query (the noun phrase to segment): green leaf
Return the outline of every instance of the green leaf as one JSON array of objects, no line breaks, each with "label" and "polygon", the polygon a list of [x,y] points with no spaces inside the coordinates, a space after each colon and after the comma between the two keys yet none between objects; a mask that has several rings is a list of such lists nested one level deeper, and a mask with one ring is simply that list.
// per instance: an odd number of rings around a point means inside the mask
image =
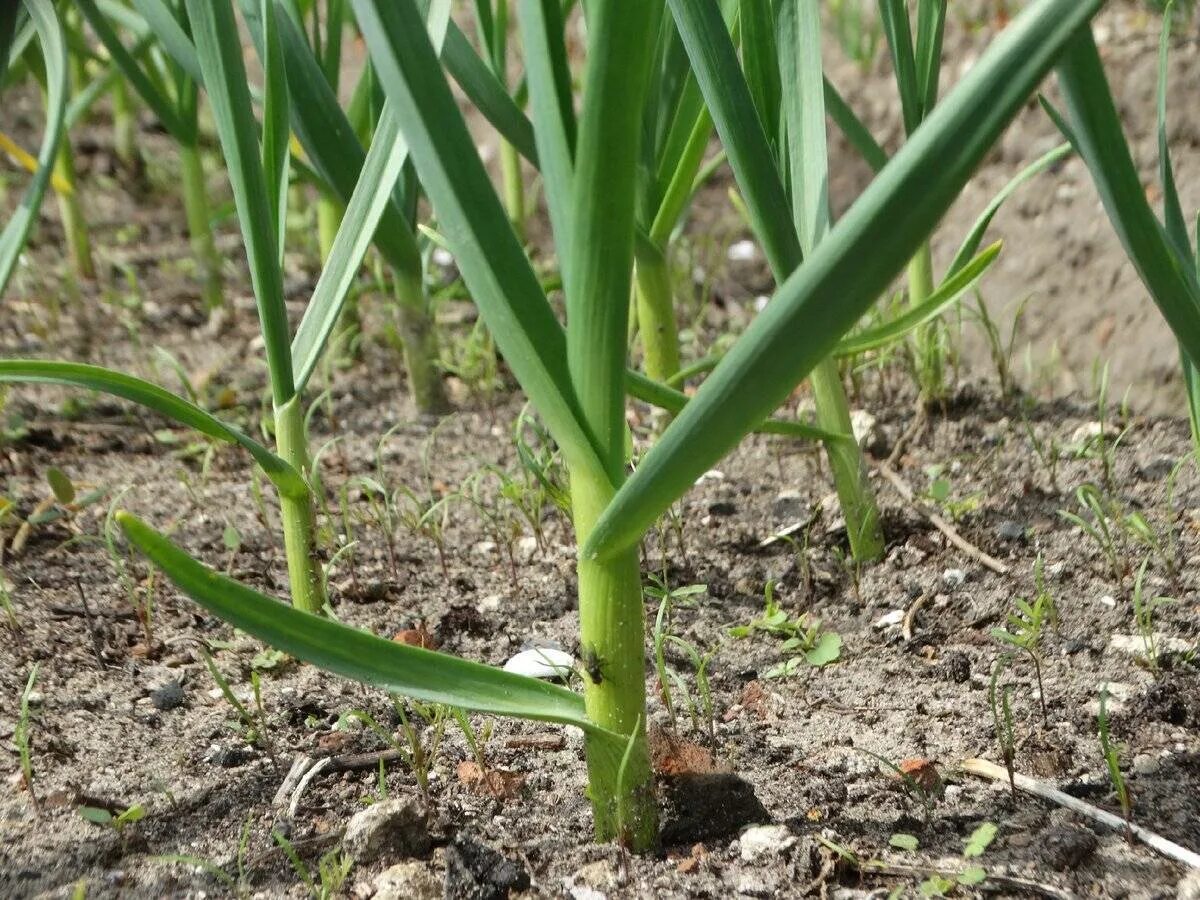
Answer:
[{"label": "green leaf", "polygon": [[594,438],[587,429],[568,373],[565,335],[511,226],[443,74],[412,1],[354,0],[354,7],[380,82],[395,105],[419,176],[472,297],[512,371],[574,470],[591,470],[599,479],[606,472]]},{"label": "green leaf", "polygon": [[509,144],[536,167],[538,163],[538,155],[534,140],[533,127],[490,67],[481,59],[457,24],[450,22],[441,56],[447,72],[454,78],[468,98]]},{"label": "green leaf", "polygon": [[109,21],[97,7],[94,0],[78,0],[78,7],[124,77],[176,141],[186,144],[193,144],[196,138],[196,123],[186,121],[180,116],[178,108],[160,87],[148,75],[129,50],[125,48]]},{"label": "green leaf", "polygon": [[267,199],[275,227],[278,266],[282,268],[286,222],[287,190],[289,177],[290,139],[288,86],[278,30],[274,0],[259,0],[263,35],[263,52],[262,59],[265,77],[261,150],[262,165],[267,192]]},{"label": "green leaf", "polygon": [[905,132],[910,138],[922,122],[922,89],[916,66],[910,21],[907,9],[907,0],[879,0],[880,20],[892,59],[895,77],[900,96]]},{"label": "green leaf", "polygon": [[215,439],[240,445],[249,452],[283,495],[303,497],[308,491],[305,481],[297,471],[269,450],[234,427],[223,422],[201,408],[147,381],[100,367],[76,363],[34,360],[0,360],[0,383],[21,383],[54,384],[98,391],[134,402]]},{"label": "green leaf", "polygon": [[998,830],[997,826],[991,822],[985,822],[978,826],[965,841],[963,855],[969,858],[981,857],[996,837]]},{"label": "green leaf", "polygon": [[976,220],[966,238],[962,243],[947,271],[947,279],[960,271],[977,251],[992,220],[1002,206],[1024,183],[1072,154],[1074,150],[1068,141],[1056,147],[1019,172],[995,195],[988,205]]},{"label": "green leaf", "polygon": [[[741,0],[738,6],[745,77],[754,105],[769,140],[773,143],[780,133],[780,110],[785,99],[793,94],[794,83],[787,80],[786,73],[781,77],[776,44],[776,26],[772,0]],[[785,93],[782,89],[782,83],[788,84],[789,90]]]},{"label": "green leaf", "polygon": [[76,492],[74,484],[68,475],[61,469],[57,467],[50,467],[46,473],[47,481],[57,501],[64,506],[69,505],[75,500]]},{"label": "green leaf", "polygon": [[564,281],[569,280],[572,191],[574,180],[574,149],[576,137],[576,125],[563,36],[560,0],[520,0],[518,19],[525,53],[525,64],[531,111],[536,127],[534,131],[549,215]]},{"label": "green leaf", "polygon": [[114,816],[107,810],[102,808],[86,806],[78,807],[78,814],[87,821],[98,825],[105,826],[113,824]]},{"label": "green leaf", "polygon": [[184,25],[165,0],[132,0],[132,4],[157,38],[162,48],[171,58],[190,78],[198,83],[202,81],[202,74],[194,45]]},{"label": "green leaf", "polygon": [[922,117],[928,114],[936,104],[938,92],[947,0],[919,0],[915,62]]},{"label": "green leaf", "polygon": [[342,309],[385,210],[392,201],[391,189],[399,177],[408,156],[407,146],[400,132],[398,118],[389,102],[383,109],[370,147],[321,274],[292,343],[293,375],[297,392],[303,390],[316,367],[336,326]]},{"label": "green leaf", "polygon": [[851,109],[837,89],[829,80],[824,79],[825,103],[830,117],[851,144],[875,173],[881,171],[888,161],[887,154],[874,138],[866,126]]},{"label": "green leaf", "polygon": [[37,33],[45,66],[46,84],[46,123],[37,157],[38,168],[26,189],[19,206],[12,213],[0,234],[0,296],[5,291],[34,223],[52,173],[55,157],[64,132],[63,124],[67,106],[67,70],[68,60],[65,36],[52,0],[22,0]]},{"label": "green leaf", "polygon": [[[585,557],[608,556],[634,544],[662,512],[791,393],[797,383],[836,346],[839,339],[886,289],[939,221],[1012,116],[1018,111],[1074,33],[1102,4],[1102,0],[1036,0],[1007,27],[833,229],[734,345],[611,502],[583,550]],[[709,41],[696,44],[692,64],[722,86],[715,73],[716,59]],[[681,22],[704,4],[671,0]]]},{"label": "green leaf", "polygon": [[920,304],[882,325],[856,333],[840,341],[834,351],[837,356],[851,356],[879,348],[895,342],[921,325],[933,319],[975,285],[997,258],[1002,248],[1001,242],[996,242],[973,259],[961,266],[943,282],[941,286]]},{"label": "green leaf", "polygon": [[983,867],[975,866],[966,869],[956,876],[960,885],[971,886],[979,884],[986,880],[987,876],[987,872]]},{"label": "green leaf", "polygon": [[493,714],[573,725],[594,734],[597,730],[586,717],[581,696],[559,686],[462,659],[392,641],[293,608],[257,592],[200,564],[162,535],[128,512],[120,511],[115,517],[131,543],[160,568],[181,591],[219,618],[274,647],[335,674],[422,701]]},{"label": "green leaf", "polygon": [[1133,161],[1090,30],[1082,30],[1071,40],[1057,67],[1071,122],[1066,132],[1090,170],[1110,220],[1137,272],[1193,364],[1200,362],[1200,288],[1192,259],[1183,257],[1151,209]]},{"label": "green leaf", "polygon": [[895,848],[909,852],[917,851],[919,845],[919,841],[915,836],[905,833],[895,833],[890,836],[889,841],[889,845]]},{"label": "green leaf", "polygon": [[[790,173],[789,181],[793,197],[793,219],[803,253],[810,254],[828,232],[830,226],[828,146],[821,55],[821,21],[816,4],[795,0],[781,0],[778,6],[779,37],[778,42],[780,65],[784,81],[791,87],[785,96],[784,111],[788,137],[787,154]],[[777,279],[785,278],[791,271],[776,272]]]},{"label": "green leaf", "polygon": [[252,110],[240,34],[229,0],[186,0],[198,57],[231,182],[251,274],[270,376],[272,396],[277,408],[286,405],[294,395],[289,335],[275,222],[276,214],[259,153],[260,129]]},{"label": "green leaf", "polygon": [[747,206],[752,227],[777,278],[782,279],[794,270],[801,260],[800,246],[794,230],[786,191],[764,126],[758,115],[733,43],[716,0],[668,0],[695,74]]},{"label": "green leaf", "polygon": [[834,662],[840,658],[843,641],[839,634],[832,632],[825,632],[820,635],[815,646],[805,653],[805,659],[810,665],[819,668]]}]

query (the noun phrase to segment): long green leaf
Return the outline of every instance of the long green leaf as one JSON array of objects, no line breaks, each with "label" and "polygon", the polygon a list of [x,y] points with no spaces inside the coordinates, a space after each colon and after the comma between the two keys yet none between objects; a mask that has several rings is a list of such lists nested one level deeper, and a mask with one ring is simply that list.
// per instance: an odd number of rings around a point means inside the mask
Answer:
[{"label": "long green leaf", "polygon": [[45,65],[46,81],[46,124],[38,156],[38,168],[26,189],[18,208],[14,211],[0,234],[0,296],[2,296],[16,266],[36,217],[51,177],[55,157],[64,132],[63,126],[67,103],[67,53],[65,36],[53,3],[49,0],[22,0],[36,29]]},{"label": "long green leaf", "polygon": [[905,313],[883,325],[854,334],[840,341],[835,350],[837,356],[852,356],[891,344],[921,325],[935,318],[978,281],[999,255],[1003,242],[996,242],[977,256],[967,261],[944,280],[942,284],[919,305],[908,309]]},{"label": "long green leaf", "polygon": [[[778,55],[783,81],[791,87],[784,99],[783,113],[788,135],[787,152],[793,201],[793,218],[803,253],[809,255],[824,237],[830,226],[828,146],[821,55],[821,23],[817,5],[798,0],[781,0],[778,6]],[[788,270],[777,277],[791,275]]]},{"label": "long green leaf", "polygon": [[1017,174],[996,194],[976,220],[957,252],[947,271],[947,278],[959,272],[976,254],[985,234],[993,219],[1005,202],[1026,182],[1073,153],[1072,145],[1068,142],[1053,148]]},{"label": "long green leaf", "polygon": [[[289,16],[280,16],[278,25],[292,103],[292,125],[313,167],[341,203],[348,203],[360,181],[366,155],[352,125],[340,106],[305,35]],[[394,191],[392,198],[385,206],[373,238],[376,246],[390,266],[400,272],[414,274],[421,272],[421,260],[416,238]],[[438,41],[442,39],[448,19],[448,3],[439,3],[431,12],[430,24]]]},{"label": "long green leaf", "polygon": [[415,699],[492,714],[573,725],[591,733],[597,729],[587,720],[581,696],[559,686],[448,655],[413,647],[298,610],[255,591],[204,566],[132,514],[122,511],[115,516],[129,541],[166,574],[178,588],[211,613],[268,644],[330,672]]},{"label": "long green leaf", "polygon": [[568,363],[575,392],[612,484],[621,480],[625,463],[624,373],[626,368],[627,328],[634,247],[635,198],[642,106],[648,81],[654,35],[654,0],[631,4],[610,0],[593,0],[589,5],[589,45],[583,102],[575,160],[570,276],[566,282]]},{"label": "long green leaf", "polygon": [[275,228],[278,266],[282,267],[286,226],[287,189],[288,185],[291,131],[289,125],[289,95],[278,30],[274,0],[260,0],[260,12],[263,28],[263,64],[265,79],[261,148],[262,164],[267,191],[267,198]]},{"label": "long green leaf", "polygon": [[[559,0],[519,0],[518,17],[524,53],[531,113],[536,126],[534,130],[549,215],[561,266],[570,267],[571,208],[574,172],[574,147],[576,136],[576,124],[569,79],[564,85],[563,76],[567,77],[563,28]],[[562,272],[564,281],[570,280],[565,267]]]},{"label": "long green leaf", "polygon": [[910,21],[907,9],[907,0],[878,0],[880,19],[892,59],[895,77],[900,96],[905,132],[910,137],[922,121],[922,100],[920,79],[917,72]]},{"label": "long green leaf", "polygon": [[154,384],[132,376],[96,366],[66,362],[35,360],[0,360],[0,383],[52,384],[97,391],[131,401],[212,438],[243,447],[282,493],[288,496],[302,496],[309,490],[301,475],[283,460],[236,428],[222,421],[200,407]]},{"label": "long green leaf", "polygon": [[1163,192],[1164,218],[1167,235],[1175,243],[1177,251],[1186,258],[1192,255],[1187,226],[1178,193],[1167,133],[1168,68],[1171,32],[1175,2],[1171,0],[1164,7],[1158,59],[1158,77],[1156,110],[1160,181]]},{"label": "long green leaf", "polygon": [[670,0],[670,7],[703,94],[747,205],[753,230],[759,238],[772,269],[782,278],[792,271],[801,259],[800,246],[793,229],[787,196],[764,126],[757,114],[731,38],[716,0]]},{"label": "long green leaf", "polygon": [[1125,139],[1100,59],[1089,30],[1081,30],[1068,46],[1057,68],[1071,120],[1067,134],[1088,166],[1110,220],[1136,270],[1192,362],[1200,364],[1200,289],[1191,259],[1182,257],[1151,209]]},{"label": "long green leaf", "polygon": [[196,82],[201,82],[203,77],[193,42],[185,29],[168,4],[162,0],[132,0],[133,5],[160,42],[164,51]]},{"label": "long green leaf", "polygon": [[[1054,62],[1072,34],[1086,24],[1104,0],[1035,0],[996,40],[882,172],[750,326],[614,498],[583,550],[586,556],[610,555],[636,542],[659,515],[787,396],[888,286],[960,192],[981,159]],[[713,63],[708,55],[692,55],[697,72]]]},{"label": "long green leaf", "polygon": [[209,100],[227,164],[250,269],[269,370],[272,394],[276,407],[282,407],[294,397],[289,333],[275,225],[275,216],[259,153],[259,126],[253,114],[239,31],[229,0],[186,0],[197,52]]},{"label": "long green leaf", "polygon": [[78,0],[77,5],[125,78],[176,141],[189,145],[195,142],[195,125],[183,120],[172,101],[145,72],[134,56],[124,45],[106,17],[101,13],[93,0]]},{"label": "long green leaf", "polygon": [[391,199],[391,189],[400,175],[408,155],[407,146],[400,132],[399,121],[390,105],[385,105],[358,181],[333,242],[330,253],[291,345],[296,389],[302,392],[316,367],[331,335],[335,329],[339,316],[384,211]]},{"label": "long green leaf", "polygon": [[947,5],[947,0],[919,0],[915,58],[922,117],[927,116],[936,103],[938,93],[942,51]]},{"label": "long green leaf", "polygon": [[[781,132],[780,112],[782,104],[791,93],[794,86],[781,77],[776,44],[776,12],[772,0],[742,0],[739,4],[739,19],[745,78],[757,112],[770,142],[775,143]],[[788,84],[788,91],[783,91],[782,84]]]},{"label": "long green leaf", "polygon": [[532,126],[488,64],[481,59],[457,25],[452,23],[447,32],[442,58],[445,67],[474,105],[508,142],[524,157],[536,166],[537,154]]},{"label": "long green leaf", "polygon": [[492,185],[411,0],[354,0],[353,4],[380,82],[397,109],[416,169],[472,296],[512,371],[534,405],[573,469],[591,470],[597,479],[605,477],[595,439],[586,426],[566,367],[566,339]]},{"label": "long green leaf", "polygon": [[826,78],[824,84],[825,90],[824,99],[830,117],[851,144],[859,153],[874,172],[879,172],[886,165],[888,158],[887,154],[874,138],[866,126],[851,109],[834,84]]},{"label": "long green leaf", "polygon": [[0,84],[2,84],[10,61],[10,53],[16,33],[17,18],[20,7],[14,3],[7,3],[0,7]]}]

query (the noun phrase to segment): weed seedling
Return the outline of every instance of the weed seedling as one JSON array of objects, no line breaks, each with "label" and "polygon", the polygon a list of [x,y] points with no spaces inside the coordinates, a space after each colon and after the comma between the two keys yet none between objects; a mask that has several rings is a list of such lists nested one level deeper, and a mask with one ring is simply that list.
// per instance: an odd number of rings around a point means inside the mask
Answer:
[{"label": "weed seedling", "polygon": [[[1110,780],[1127,824],[1132,822],[1132,800],[1123,774],[1120,767],[1120,748],[1111,740],[1110,725],[1107,710],[1109,695],[1107,683],[1101,689],[1099,700],[1098,719],[1098,735]],[[1133,841],[1132,830],[1127,829],[1127,839]]]},{"label": "weed seedling", "polygon": [[233,691],[228,681],[219,670],[207,649],[201,647],[201,654],[210,673],[224,697],[236,714],[241,727],[240,732],[248,745],[264,747],[274,763],[274,755],[264,706],[262,702],[260,677],[258,671],[252,671],[250,676],[255,705],[253,714]]},{"label": "weed seedling", "polygon": [[1009,780],[1012,797],[1016,798],[1015,779],[1015,731],[1010,699],[1012,687],[999,685],[999,680],[1011,657],[1006,654],[999,657],[994,666],[989,685],[989,703],[993,720],[994,732]]},{"label": "weed seedling", "polygon": [[318,900],[329,900],[338,895],[353,866],[353,860],[339,848],[335,848],[322,855],[318,861],[316,879],[293,845],[279,830],[272,830],[272,837],[288,859],[294,871],[308,890],[310,896]]},{"label": "weed seedling", "polygon": [[1014,598],[1015,611],[1007,616],[1007,627],[992,628],[991,635],[1003,643],[1016,648],[1026,655],[1032,663],[1038,688],[1040,710],[1044,727],[1048,727],[1048,717],[1042,673],[1041,642],[1046,624],[1057,624],[1057,611],[1052,597],[1045,585],[1042,558],[1039,554],[1035,562],[1035,579],[1038,592],[1032,604],[1023,598]]},{"label": "weed seedling", "polygon": [[35,663],[31,670],[24,689],[20,698],[18,720],[13,736],[13,744],[18,753],[22,782],[30,798],[35,812],[40,810],[34,787],[34,776],[32,764],[32,745],[31,700],[35,683],[39,672],[40,665]]},{"label": "weed seedling", "polygon": [[78,811],[81,817],[94,824],[110,828],[119,835],[123,835],[126,828],[144,818],[147,812],[141,804],[135,804],[117,813],[102,807],[83,806],[79,807]]},{"label": "weed seedling", "polygon": [[1149,598],[1144,596],[1143,586],[1145,573],[1149,560],[1145,559],[1139,568],[1135,580],[1132,601],[1136,626],[1143,643],[1145,660],[1152,670],[1158,672],[1160,663],[1153,626],[1153,618],[1158,607],[1178,602],[1175,598],[1156,596]]},{"label": "weed seedling", "polygon": [[736,638],[746,638],[758,632],[784,638],[780,651],[791,656],[763,672],[764,678],[780,678],[792,676],[803,663],[819,668],[836,661],[841,656],[842,638],[835,632],[823,630],[821,620],[810,617],[807,613],[793,619],[775,597],[774,582],[767,581],[764,591],[764,614],[747,625],[730,627],[729,634]]},{"label": "weed seedling", "polygon": [[1097,544],[1106,560],[1115,579],[1119,582],[1123,580],[1125,569],[1122,564],[1114,530],[1111,505],[1095,485],[1085,484],[1076,489],[1076,498],[1083,515],[1064,509],[1059,510],[1060,517],[1079,528]]}]

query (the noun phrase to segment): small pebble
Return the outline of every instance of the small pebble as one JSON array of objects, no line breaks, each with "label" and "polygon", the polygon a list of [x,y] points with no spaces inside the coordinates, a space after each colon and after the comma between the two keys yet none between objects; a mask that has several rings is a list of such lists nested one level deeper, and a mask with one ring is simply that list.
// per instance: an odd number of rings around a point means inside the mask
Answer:
[{"label": "small pebble", "polygon": [[183,705],[186,696],[182,685],[176,678],[164,682],[150,691],[150,699],[154,707],[160,711],[168,711]]},{"label": "small pebble", "polygon": [[1025,527],[1019,523],[1011,520],[1005,520],[998,525],[996,529],[996,533],[999,538],[1006,541],[1018,541],[1023,539],[1025,535]]},{"label": "small pebble", "polygon": [[556,648],[541,647],[522,651],[509,659],[503,667],[505,671],[536,678],[549,679],[565,678],[575,666],[575,659],[571,654]]},{"label": "small pebble", "polygon": [[968,574],[962,569],[952,568],[944,571],[942,577],[943,584],[949,589],[954,589],[965,583]]},{"label": "small pebble", "polygon": [[785,825],[760,825],[750,827],[740,835],[739,842],[741,859],[749,863],[769,853],[782,853],[796,844],[796,838]]}]

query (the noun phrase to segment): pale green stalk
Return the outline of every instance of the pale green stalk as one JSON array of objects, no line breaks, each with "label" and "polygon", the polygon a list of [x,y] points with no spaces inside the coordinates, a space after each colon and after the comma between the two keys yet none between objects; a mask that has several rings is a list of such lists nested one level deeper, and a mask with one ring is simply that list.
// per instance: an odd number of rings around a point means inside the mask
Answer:
[{"label": "pale green stalk", "polygon": [[125,80],[119,77],[113,81],[111,92],[114,150],[120,163],[131,173],[140,174],[143,166],[143,160],[137,142],[138,133],[136,107],[131,97]]},{"label": "pale green stalk", "polygon": [[648,242],[639,242],[636,248],[635,284],[637,329],[641,337],[643,353],[643,367],[648,377],[660,383],[667,383],[680,371],[680,355],[669,263],[663,251]]},{"label": "pale green stalk", "polygon": [[59,213],[75,272],[81,278],[91,280],[96,276],[88,227],[79,200],[73,152],[69,136],[64,135],[58,147],[53,170],[53,179],[70,190],[57,193]]},{"label": "pale green stalk", "polygon": [[180,143],[178,147],[185,214],[192,250],[199,268],[202,296],[205,308],[210,312],[224,305],[221,271],[221,259],[215,244],[211,223],[211,214],[202,159],[198,144]]},{"label": "pale green stalk", "polygon": [[[916,329],[914,345],[916,371],[922,398],[926,402],[933,402],[944,396],[944,359],[942,333],[943,325],[939,318]],[[920,307],[935,290],[931,247],[929,242],[925,242],[910,262],[908,268],[909,301],[910,307]]]},{"label": "pale green stalk", "polygon": [[523,241],[525,237],[527,213],[523,180],[519,153],[509,142],[502,140],[500,146],[500,162],[505,204],[511,222],[518,237]]},{"label": "pale green stalk", "polygon": [[439,343],[433,316],[430,310],[419,265],[417,270],[394,270],[394,293],[397,303],[397,326],[404,352],[405,368],[408,374],[410,393],[417,411],[425,415],[435,416],[447,413],[451,408],[445,392],[439,365]]},{"label": "pale green stalk", "polygon": [[[314,533],[315,510],[311,490],[292,497],[280,493],[280,509],[292,602],[296,608],[318,615],[322,614],[326,603],[325,589],[319,562],[314,557],[315,540]],[[276,449],[279,456],[307,479],[311,468],[305,424],[304,408],[299,396],[293,396],[288,402],[275,408]]]}]

